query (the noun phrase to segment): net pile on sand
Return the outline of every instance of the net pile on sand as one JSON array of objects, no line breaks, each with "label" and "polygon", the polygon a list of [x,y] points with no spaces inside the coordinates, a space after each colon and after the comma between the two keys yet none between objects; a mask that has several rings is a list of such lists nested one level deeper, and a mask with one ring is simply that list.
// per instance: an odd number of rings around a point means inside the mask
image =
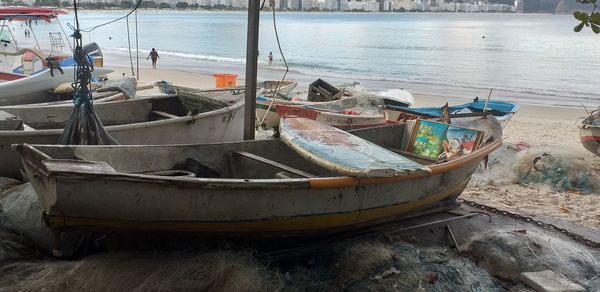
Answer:
[{"label": "net pile on sand", "polygon": [[280,276],[270,271],[247,254],[236,254],[229,252],[217,252],[201,254],[195,253],[160,253],[147,252],[143,253],[128,253],[91,256],[78,261],[42,261],[32,262],[28,261],[14,262],[0,267],[0,272],[3,276],[0,280],[0,287],[10,287],[15,291],[274,291],[282,287]]},{"label": "net pile on sand", "polygon": [[570,280],[588,288],[598,285],[597,279],[600,273],[600,264],[597,258],[585,249],[574,243],[554,237],[550,237],[538,232],[528,230],[519,232],[515,231],[493,231],[472,239],[468,246],[468,254],[478,265],[486,269],[493,276],[512,283],[520,283],[520,273],[547,270],[551,270],[560,274]]},{"label": "net pile on sand", "polygon": [[[35,191],[30,183],[25,183],[9,189],[0,194],[0,226],[4,232],[4,236],[0,237],[0,241],[4,243],[7,248],[5,251],[10,251],[12,256],[33,256],[32,250],[39,254],[44,253],[50,255],[57,249],[63,256],[68,257],[77,253],[89,238],[90,233],[80,232],[71,232],[65,233],[61,236],[60,247],[55,247],[54,235],[51,229],[47,226],[42,217],[42,206]],[[15,254],[11,251],[17,251],[20,254]]]},{"label": "net pile on sand", "polygon": [[479,168],[472,179],[472,185],[478,186],[483,185],[496,185],[508,183],[517,183],[525,185],[546,185],[557,191],[566,192],[579,192],[585,194],[600,193],[600,178],[592,168],[582,160],[564,153],[544,152],[537,150],[528,150],[515,152],[514,145],[509,145],[498,150],[490,156],[489,165],[488,169]]},{"label": "net pile on sand", "polygon": [[542,153],[528,152],[517,163],[516,170],[517,178],[520,183],[543,183],[548,184],[560,191],[576,191],[588,194],[600,192],[600,178],[582,161],[567,157],[559,156],[548,153]]},{"label": "net pile on sand", "polygon": [[340,268],[336,279],[337,287],[352,291],[414,291],[418,290],[427,291],[496,291],[501,289],[500,283],[492,278],[486,271],[465,258],[456,255],[444,248],[432,247],[420,248],[410,244],[402,244],[387,245],[368,243],[360,243],[349,248],[339,264]]}]

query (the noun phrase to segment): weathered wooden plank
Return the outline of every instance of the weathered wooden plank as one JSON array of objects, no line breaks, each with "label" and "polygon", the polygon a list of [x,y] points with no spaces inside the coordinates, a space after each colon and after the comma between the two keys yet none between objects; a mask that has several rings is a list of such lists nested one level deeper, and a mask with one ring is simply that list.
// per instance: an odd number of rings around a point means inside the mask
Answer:
[{"label": "weathered wooden plank", "polygon": [[162,117],[170,119],[171,118],[178,118],[178,116],[162,111],[154,110],[156,111],[151,111],[155,114]]},{"label": "weathered wooden plank", "polygon": [[249,159],[262,163],[266,164],[272,167],[277,168],[301,177],[309,178],[318,177],[308,173],[282,164],[265,158],[248,152],[242,151],[232,151],[233,154]]}]

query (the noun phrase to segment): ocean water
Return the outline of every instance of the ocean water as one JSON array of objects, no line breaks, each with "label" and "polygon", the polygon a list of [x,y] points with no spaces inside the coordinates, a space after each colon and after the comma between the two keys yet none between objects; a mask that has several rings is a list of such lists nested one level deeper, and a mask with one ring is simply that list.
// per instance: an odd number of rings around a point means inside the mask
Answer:
[{"label": "ocean water", "polygon": [[[385,80],[487,89],[494,88],[520,93],[533,93],[587,100],[600,100],[600,86],[598,80],[600,69],[600,37],[589,31],[574,34],[575,19],[570,15],[530,14],[378,13],[277,13],[277,25],[283,50],[292,70],[309,75],[339,77],[362,80]],[[144,56],[153,46],[162,54],[225,64],[244,64],[246,44],[246,16],[244,12],[157,13],[142,11],[138,15],[139,46]],[[105,51],[124,52],[128,47],[125,20],[83,34],[86,38],[97,41]],[[276,66],[282,66],[281,56],[278,51],[273,28],[273,21],[269,12],[263,12],[260,22],[260,50],[259,62],[266,63],[268,51],[273,51]],[[123,15],[123,12],[82,13],[81,22],[83,27],[91,27]],[[71,14],[60,18],[63,24],[74,22]],[[133,32],[133,17],[129,23]]]}]

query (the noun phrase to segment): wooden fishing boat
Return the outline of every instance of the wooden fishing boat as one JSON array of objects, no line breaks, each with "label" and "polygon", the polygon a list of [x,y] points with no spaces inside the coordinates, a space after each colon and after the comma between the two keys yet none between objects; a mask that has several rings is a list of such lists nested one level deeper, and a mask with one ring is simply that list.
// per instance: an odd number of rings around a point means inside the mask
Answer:
[{"label": "wooden fishing boat", "polygon": [[584,119],[578,124],[581,143],[587,150],[600,157],[600,110],[596,110],[591,112],[588,117]]},{"label": "wooden fishing boat", "polygon": [[[324,101],[308,101],[309,91],[303,91],[284,93],[278,93],[277,98],[273,99],[272,92],[267,91],[263,91],[263,93],[258,95],[256,99],[256,113],[257,125],[265,129],[275,128],[279,126],[279,115],[277,112],[277,106],[309,106],[322,104]],[[371,95],[383,101],[406,106],[412,106],[414,99],[410,93],[401,89],[393,89],[374,92],[369,93],[360,83],[355,82],[353,83],[336,85],[335,88],[341,92],[337,95],[342,99]],[[326,103],[336,101],[326,101]]]},{"label": "wooden fishing boat", "polygon": [[[414,103],[414,97],[408,92],[400,89],[392,90],[379,92],[373,95],[362,95],[334,101],[328,102],[299,105],[288,105],[281,104],[277,106],[277,113],[281,116],[297,116],[311,119],[345,130],[385,125],[386,120],[381,107],[386,103],[391,102],[409,107]],[[391,97],[396,95],[396,99]]]},{"label": "wooden fishing boat", "polygon": [[[501,145],[501,139],[489,141],[473,152],[451,161],[430,161],[403,155],[403,142],[412,130],[408,123],[353,131],[351,135],[335,128],[302,118],[287,118],[281,121],[282,139],[275,139],[211,144],[167,146],[94,146],[18,145],[14,146],[21,156],[27,175],[39,195],[48,225],[58,231],[73,229],[165,231],[186,231],[222,235],[226,234],[271,236],[308,234],[360,228],[395,219],[429,207],[453,202],[462,192],[482,160]],[[393,158],[393,165],[380,161],[382,157]],[[336,158],[328,159],[328,153],[336,153]]]},{"label": "wooden fishing boat", "polygon": [[[204,143],[243,140],[243,94],[234,94],[226,90],[200,91],[190,92],[180,89],[177,94],[169,95],[145,97],[127,100],[96,103],[94,107],[97,114],[105,126],[106,130],[121,144],[138,145]],[[19,169],[20,161],[10,149],[10,145],[26,143],[45,144],[53,144],[57,142],[73,110],[72,104],[60,104],[48,106],[27,105],[23,106],[0,107],[0,113],[13,116],[0,120],[0,138],[0,176],[20,177]],[[2,127],[2,120],[13,128]]]},{"label": "wooden fishing boat", "polygon": [[297,85],[297,82],[288,80],[280,81],[267,80],[262,82],[260,82],[258,87],[263,89],[263,94],[266,96],[270,96],[272,97],[275,93],[276,89],[278,94],[287,94],[293,90]]},{"label": "wooden fishing boat", "polygon": [[[519,105],[512,103],[500,101],[487,101],[487,105],[485,101],[474,101],[472,102],[448,107],[448,113],[452,115],[474,113],[481,113],[485,111],[494,116],[499,121],[503,128],[505,127],[513,116],[519,110]],[[420,118],[439,118],[443,115],[443,111],[442,107],[425,107],[411,108],[388,103],[386,103],[383,108],[386,122],[390,123],[399,122]]]},{"label": "wooden fishing boat", "polygon": [[[308,101],[309,91],[286,92],[288,93],[279,91],[275,99],[273,96],[273,91],[263,89],[260,95],[257,95],[256,108],[257,125],[265,129],[269,129],[278,127],[280,119],[276,109],[278,105],[314,105],[322,102],[318,102]],[[349,84],[341,84],[334,87],[341,92],[339,96],[343,98],[347,98],[363,94],[366,89],[359,83],[353,83]],[[263,84],[264,86],[268,86],[267,84]]]}]

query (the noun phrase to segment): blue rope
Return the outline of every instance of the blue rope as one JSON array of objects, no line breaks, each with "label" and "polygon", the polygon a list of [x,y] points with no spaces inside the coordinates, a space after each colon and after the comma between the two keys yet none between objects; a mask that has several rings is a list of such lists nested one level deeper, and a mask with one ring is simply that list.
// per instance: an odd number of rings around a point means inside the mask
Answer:
[{"label": "blue rope", "polygon": [[76,65],[75,76],[75,80],[71,85],[75,91],[74,99],[73,100],[76,107],[78,107],[85,103],[92,103],[93,99],[90,89],[91,79],[91,73],[94,69],[93,64],[90,57],[83,51],[82,36],[79,23],[77,5],[76,1],[73,2],[74,8],[76,26],[73,35],[75,42],[75,49],[73,54]]}]

